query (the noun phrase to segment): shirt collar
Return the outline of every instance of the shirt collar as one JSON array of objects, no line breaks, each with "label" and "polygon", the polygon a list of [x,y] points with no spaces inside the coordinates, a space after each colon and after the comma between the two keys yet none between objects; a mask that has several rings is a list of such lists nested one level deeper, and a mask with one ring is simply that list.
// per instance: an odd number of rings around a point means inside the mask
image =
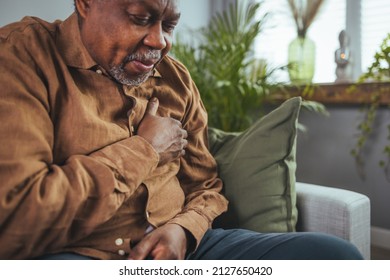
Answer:
[{"label": "shirt collar", "polygon": [[93,67],[97,66],[97,64],[92,58],[82,42],[79,27],[77,14],[73,13],[70,17],[60,24],[59,29],[57,40],[57,45],[59,49],[63,55],[64,59],[68,66],[85,69],[89,69]]},{"label": "shirt collar", "polygon": [[162,78],[162,76],[160,72],[155,68],[153,71],[152,75],[151,76],[151,77],[158,78]]}]

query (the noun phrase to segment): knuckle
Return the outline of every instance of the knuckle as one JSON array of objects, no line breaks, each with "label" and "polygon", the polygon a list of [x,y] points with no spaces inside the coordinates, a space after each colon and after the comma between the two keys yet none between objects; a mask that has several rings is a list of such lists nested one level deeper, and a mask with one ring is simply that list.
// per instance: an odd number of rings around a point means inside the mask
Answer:
[{"label": "knuckle", "polygon": [[181,128],[182,127],[182,123],[179,121],[175,119],[171,118],[173,124]]}]

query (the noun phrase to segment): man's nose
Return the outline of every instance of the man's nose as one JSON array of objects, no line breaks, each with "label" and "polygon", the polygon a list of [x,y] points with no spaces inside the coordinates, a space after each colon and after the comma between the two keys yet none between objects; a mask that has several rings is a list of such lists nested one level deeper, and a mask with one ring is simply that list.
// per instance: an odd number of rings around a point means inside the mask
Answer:
[{"label": "man's nose", "polygon": [[153,49],[157,49],[160,50],[164,49],[167,45],[166,40],[163,33],[162,25],[160,22],[156,22],[149,30],[149,32],[144,39],[144,44],[148,46]]}]

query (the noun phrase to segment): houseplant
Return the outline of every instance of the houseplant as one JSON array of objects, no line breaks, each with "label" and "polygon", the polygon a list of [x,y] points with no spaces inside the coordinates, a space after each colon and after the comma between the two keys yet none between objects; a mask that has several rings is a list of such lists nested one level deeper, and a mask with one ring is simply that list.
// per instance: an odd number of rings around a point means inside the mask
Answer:
[{"label": "houseplant", "polygon": [[[355,159],[358,169],[359,174],[363,180],[365,176],[364,171],[364,156],[367,149],[367,141],[374,131],[374,125],[373,125],[377,118],[377,111],[380,105],[380,98],[386,88],[380,87],[378,90],[371,93],[371,102],[363,108],[364,117],[357,127],[358,131],[358,136],[354,147],[351,151],[351,154]],[[364,74],[358,79],[357,83],[353,85],[349,88],[349,92],[353,93],[353,92],[359,84],[370,82],[390,82],[390,32],[384,39],[380,46],[379,50],[375,53],[373,62]],[[383,149],[384,158],[378,163],[384,170],[387,178],[390,182],[390,124],[386,127],[388,127],[387,145]]]},{"label": "houseplant", "polygon": [[193,38],[198,39],[191,42],[186,42],[178,35],[172,49],[172,55],[185,64],[200,92],[204,103],[209,115],[209,125],[227,131],[241,131],[247,128],[260,114],[259,109],[264,100],[274,88],[281,85],[272,80],[272,73],[282,68],[269,68],[266,61],[255,59],[253,49],[255,39],[261,31],[265,17],[257,19],[257,12],[262,4],[243,1],[235,1],[227,10],[217,14],[213,17],[208,25],[200,30],[193,31]]},{"label": "houseplant", "polygon": [[294,84],[310,84],[313,78],[315,69],[315,55],[316,47],[314,42],[307,35],[308,30],[318,14],[318,13],[325,0],[287,0],[288,4],[296,26],[297,36],[289,45],[288,49],[289,73],[290,81]]}]

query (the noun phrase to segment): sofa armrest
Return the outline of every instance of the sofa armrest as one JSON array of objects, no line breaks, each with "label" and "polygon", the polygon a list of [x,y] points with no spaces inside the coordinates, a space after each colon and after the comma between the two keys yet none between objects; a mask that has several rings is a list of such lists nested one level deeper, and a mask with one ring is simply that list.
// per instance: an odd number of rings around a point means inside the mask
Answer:
[{"label": "sofa armrest", "polygon": [[297,231],[323,232],[337,236],[349,241],[357,247],[365,259],[370,259],[370,201],[368,197],[359,193],[342,189],[297,182],[296,185],[297,198],[298,218]]}]

